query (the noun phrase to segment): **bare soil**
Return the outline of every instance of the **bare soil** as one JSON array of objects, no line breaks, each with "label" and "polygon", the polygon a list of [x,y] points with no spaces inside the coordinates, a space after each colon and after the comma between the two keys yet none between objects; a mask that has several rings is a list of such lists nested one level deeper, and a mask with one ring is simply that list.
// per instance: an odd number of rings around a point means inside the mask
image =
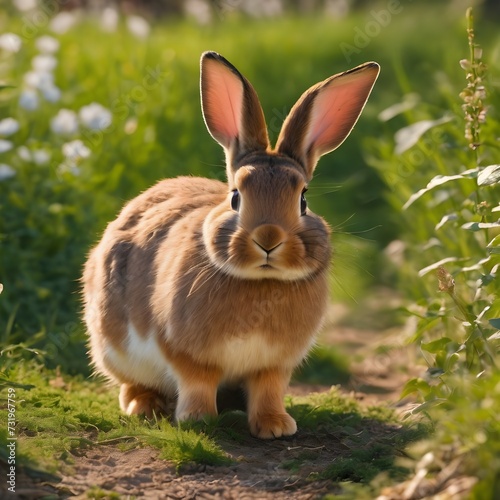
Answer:
[{"label": "bare soil", "polygon": [[[344,435],[319,429],[312,431],[301,430],[299,421],[299,432],[292,438],[262,441],[249,436],[242,441],[218,443],[235,461],[229,466],[208,466],[192,465],[176,470],[175,466],[160,458],[157,450],[150,448],[134,448],[124,452],[118,445],[103,445],[82,450],[80,456],[74,456],[74,473],[56,478],[34,478],[24,475],[18,477],[17,498],[41,498],[50,494],[52,498],[117,498],[109,496],[88,496],[92,488],[120,494],[120,498],[183,499],[313,499],[340,492],[335,483],[329,480],[317,480],[316,471],[323,470],[337,459],[347,455],[350,449]],[[366,405],[382,404],[397,407],[400,390],[407,379],[421,369],[416,364],[414,351],[405,347],[403,327],[378,329],[365,326],[348,326],[345,310],[339,306],[333,306],[327,328],[320,339],[322,343],[335,345],[350,358],[351,380],[341,389]],[[290,387],[290,394],[299,395],[330,390],[330,386],[297,384]],[[396,426],[385,426],[375,421],[368,421],[369,435],[394,434],[399,431]],[[381,296],[381,302],[393,299]]]}]

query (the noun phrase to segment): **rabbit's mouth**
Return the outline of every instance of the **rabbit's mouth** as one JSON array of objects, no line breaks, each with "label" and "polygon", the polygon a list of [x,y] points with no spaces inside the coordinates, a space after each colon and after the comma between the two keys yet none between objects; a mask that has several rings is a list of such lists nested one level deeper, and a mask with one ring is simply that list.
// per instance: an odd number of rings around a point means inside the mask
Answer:
[{"label": "rabbit's mouth", "polygon": [[274,267],[269,264],[264,264],[259,266],[260,269],[275,269]]}]

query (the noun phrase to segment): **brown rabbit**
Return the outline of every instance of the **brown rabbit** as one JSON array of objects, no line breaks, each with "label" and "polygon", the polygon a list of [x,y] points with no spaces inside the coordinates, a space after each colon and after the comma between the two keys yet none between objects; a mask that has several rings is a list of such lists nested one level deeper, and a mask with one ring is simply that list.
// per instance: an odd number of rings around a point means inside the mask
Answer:
[{"label": "brown rabbit", "polygon": [[297,425],[285,409],[283,399],[293,369],[305,358],[320,327],[328,299],[328,277],[330,257],[330,230],[324,220],[309,210],[304,196],[319,157],[341,145],[358,119],[378,75],[379,67],[374,61],[329,78],[306,91],[292,109],[284,123],[275,148],[270,147],[263,112],[253,86],[226,60],[215,52],[205,52],[201,59],[201,95],[204,118],[209,132],[225,150],[228,184],[195,176],[163,180],[128,203],[115,221],[109,224],[99,244],[91,251],[84,273],[85,320],[90,333],[91,355],[97,371],[121,385],[119,404],[126,414],[167,413],[176,402],[175,417],[178,422],[217,414],[216,393],[221,384],[241,385],[245,391],[250,432],[261,439],[295,434]]}]

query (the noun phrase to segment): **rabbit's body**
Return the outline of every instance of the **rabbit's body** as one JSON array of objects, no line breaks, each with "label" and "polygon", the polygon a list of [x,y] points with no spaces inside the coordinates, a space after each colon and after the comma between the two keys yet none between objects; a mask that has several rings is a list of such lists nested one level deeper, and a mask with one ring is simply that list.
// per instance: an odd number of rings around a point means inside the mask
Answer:
[{"label": "rabbit's body", "polygon": [[[100,243],[91,251],[84,274],[85,319],[90,333],[92,358],[98,371],[121,384],[120,405],[127,413],[169,412],[173,403],[177,421],[216,413],[216,389],[222,384],[242,385],[246,393],[251,433],[264,438],[293,434],[297,425],[283,408],[283,396],[292,372],[308,352],[321,325],[328,298],[328,272],[330,260],[330,231],[325,221],[307,209],[304,194],[318,155],[342,142],[356,121],[378,72],[378,67],[366,65],[354,79],[347,73],[340,76],[348,85],[361,81],[362,93],[343,92],[355,109],[341,133],[324,131],[324,109],[317,112],[310,106],[322,96],[321,86],[308,92],[290,114],[275,150],[269,148],[262,112],[253,88],[226,60],[211,52],[202,58],[202,96],[205,119],[212,135],[226,148],[229,184],[190,176],[162,181],[130,202],[106,230]],[[298,138],[292,133],[296,127],[303,127]],[[344,103],[335,103],[341,114]],[[323,118],[309,117],[317,113]]]},{"label": "rabbit's body", "polygon": [[303,359],[319,326],[326,305],[327,283],[326,265],[320,272],[322,276],[298,282],[289,280],[268,279],[264,281],[241,278],[223,272],[210,261],[203,240],[203,224],[211,210],[227,198],[227,185],[217,181],[193,177],[182,177],[162,181],[136,198],[125,207],[117,219],[109,225],[100,243],[93,251],[88,261],[85,274],[86,320],[91,333],[92,355],[98,369],[111,377],[168,393],[175,385],[169,361],[179,352],[202,365],[211,365],[221,370],[221,382],[237,382],[247,374],[278,365],[285,365],[291,370]]}]

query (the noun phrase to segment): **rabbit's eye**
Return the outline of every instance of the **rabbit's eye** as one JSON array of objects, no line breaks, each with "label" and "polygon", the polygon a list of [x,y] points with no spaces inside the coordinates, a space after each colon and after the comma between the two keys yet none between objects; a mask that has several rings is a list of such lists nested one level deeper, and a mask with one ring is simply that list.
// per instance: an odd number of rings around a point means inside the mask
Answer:
[{"label": "rabbit's eye", "polygon": [[307,190],[305,187],[301,194],[300,202],[300,206],[301,214],[302,216],[306,214],[307,206],[307,201],[305,198],[305,194],[307,191]]},{"label": "rabbit's eye", "polygon": [[231,208],[235,211],[239,211],[240,201],[240,197],[239,192],[236,188],[234,191],[233,189],[233,194],[231,200]]}]

